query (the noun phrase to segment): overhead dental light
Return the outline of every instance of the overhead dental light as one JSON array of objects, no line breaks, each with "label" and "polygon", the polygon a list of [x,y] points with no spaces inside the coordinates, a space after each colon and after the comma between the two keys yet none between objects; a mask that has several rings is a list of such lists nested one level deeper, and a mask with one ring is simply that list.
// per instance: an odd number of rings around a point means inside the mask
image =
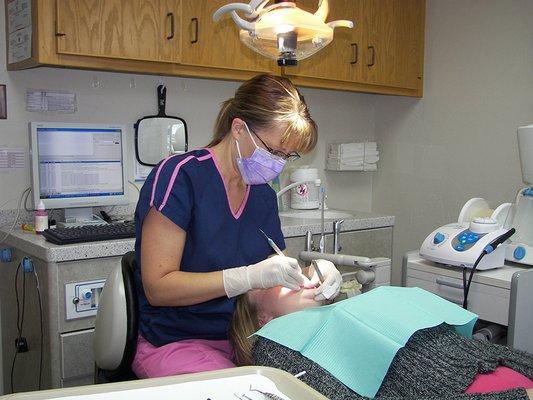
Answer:
[{"label": "overhead dental light", "polygon": [[[213,21],[218,21],[222,15],[229,12],[237,25],[240,29],[239,34],[240,40],[251,49],[269,58],[278,60],[278,66],[296,66],[298,61],[309,57],[328,45],[333,39],[334,28],[339,27],[353,28],[353,22],[348,20],[339,20],[326,23],[325,21],[329,11],[328,0],[318,0],[318,10],[313,14],[296,7],[295,1],[283,1],[275,0],[275,4],[267,6],[270,0],[251,0],[249,4],[243,3],[231,3],[221,7],[213,15]],[[238,15],[237,11],[244,11],[244,19]]]}]

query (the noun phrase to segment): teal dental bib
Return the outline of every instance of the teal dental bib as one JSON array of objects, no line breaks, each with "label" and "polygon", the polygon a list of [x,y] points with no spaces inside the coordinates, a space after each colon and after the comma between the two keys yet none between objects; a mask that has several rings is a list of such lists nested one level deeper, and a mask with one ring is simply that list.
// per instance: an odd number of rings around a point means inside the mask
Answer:
[{"label": "teal dental bib", "polygon": [[380,387],[397,351],[402,348],[416,331],[445,323],[454,327],[459,334],[470,338],[477,319],[476,315],[421,288],[379,287],[364,294],[327,306],[312,308],[282,316],[271,321],[259,330],[256,334],[276,342],[300,353],[320,365],[347,386],[362,396],[374,397]]}]

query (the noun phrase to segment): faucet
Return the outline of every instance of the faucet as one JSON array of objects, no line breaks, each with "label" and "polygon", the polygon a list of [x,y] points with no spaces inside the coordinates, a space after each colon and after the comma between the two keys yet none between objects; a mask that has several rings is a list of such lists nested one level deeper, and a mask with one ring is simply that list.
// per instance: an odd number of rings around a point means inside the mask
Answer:
[{"label": "faucet", "polygon": [[342,247],[340,244],[340,236],[341,226],[344,221],[344,219],[340,219],[342,220],[337,220],[333,222],[333,235],[334,233],[333,240],[333,250],[334,254],[338,254],[342,249]]},{"label": "faucet", "polygon": [[304,184],[308,182],[312,182],[316,185],[314,186],[320,187],[321,185],[321,181],[320,179],[317,179],[313,180],[303,180],[296,182],[290,184],[281,189],[276,195],[277,197],[278,198],[288,191],[289,190],[300,185]]}]

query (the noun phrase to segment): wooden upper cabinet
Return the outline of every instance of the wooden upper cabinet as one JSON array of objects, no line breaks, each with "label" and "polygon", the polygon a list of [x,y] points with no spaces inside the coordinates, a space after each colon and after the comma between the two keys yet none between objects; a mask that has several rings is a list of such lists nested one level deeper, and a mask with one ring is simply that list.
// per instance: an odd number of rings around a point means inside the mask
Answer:
[{"label": "wooden upper cabinet", "polygon": [[179,62],[180,54],[180,0],[56,0],[56,23],[57,53],[62,54],[166,62]]},{"label": "wooden upper cabinet", "polygon": [[183,21],[181,34],[183,38],[181,63],[189,65],[262,72],[275,72],[279,69],[274,60],[268,59],[249,49],[239,40],[238,29],[229,14],[223,16],[218,22],[214,22],[212,18],[214,12],[220,7],[234,1],[224,0],[182,0],[182,15]]},{"label": "wooden upper cabinet", "polygon": [[[334,39],[330,44],[309,58],[298,62],[298,67],[285,67],[285,75],[326,79],[331,80],[346,81],[350,82],[354,80],[354,70],[358,69],[360,62],[358,59],[359,55],[359,41],[357,38],[360,33],[357,22],[361,3],[360,0],[330,0],[330,10],[326,22],[343,19],[354,21],[356,29],[342,28],[336,28],[334,31]],[[297,2],[297,6],[307,11],[313,13],[318,9],[318,0],[302,0]]]},{"label": "wooden upper cabinet", "polygon": [[[344,90],[359,90],[378,93],[407,94],[418,96],[422,94],[425,0],[330,0],[330,14],[326,20],[349,19],[355,23],[354,29],[336,28],[333,42],[324,49],[307,59],[300,62],[297,68],[285,68],[284,73],[292,78],[299,84],[319,87],[324,86]],[[296,3],[308,11],[315,11],[318,0],[302,0]]]},{"label": "wooden upper cabinet", "polygon": [[[296,85],[319,88],[421,97],[423,92],[423,64],[425,17],[425,0],[330,0],[330,11],[326,22],[341,19],[353,20],[355,28],[335,28],[333,42],[309,58],[299,62],[297,67],[279,68],[276,62],[253,51],[240,42],[237,27],[229,15],[224,15],[220,21],[214,22],[211,17],[218,8],[236,0],[32,0],[33,30],[31,55],[26,59],[6,65],[9,71],[45,65],[100,70],[120,71],[220,79],[245,80],[264,72],[287,74]],[[320,0],[297,0],[296,5],[314,14]],[[8,39],[6,50],[11,51]]]},{"label": "wooden upper cabinet", "polygon": [[388,86],[416,89],[421,87],[422,74],[423,68],[424,8],[425,0],[365,0],[363,13],[364,19],[363,59],[365,64],[363,68],[364,73],[363,78],[366,83]]}]

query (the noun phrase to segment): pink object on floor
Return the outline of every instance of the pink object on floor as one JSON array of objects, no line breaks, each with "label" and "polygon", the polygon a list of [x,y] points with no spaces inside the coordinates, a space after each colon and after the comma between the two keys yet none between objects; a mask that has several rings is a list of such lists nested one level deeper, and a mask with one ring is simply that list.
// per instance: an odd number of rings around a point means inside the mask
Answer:
[{"label": "pink object on floor", "polygon": [[236,367],[231,360],[232,356],[232,350],[231,346],[227,340],[207,340],[197,339],[185,340],[168,344],[160,347],[155,347],[139,334],[138,339],[136,355],[132,364],[132,371],[140,378],[151,378],[215,370]]},{"label": "pink object on floor", "polygon": [[526,389],[533,388],[533,381],[521,374],[509,368],[502,366],[498,366],[494,372],[485,374],[478,374],[470,386],[466,389],[465,393],[468,394],[480,393],[497,392],[503,391],[515,388],[524,388]]}]

